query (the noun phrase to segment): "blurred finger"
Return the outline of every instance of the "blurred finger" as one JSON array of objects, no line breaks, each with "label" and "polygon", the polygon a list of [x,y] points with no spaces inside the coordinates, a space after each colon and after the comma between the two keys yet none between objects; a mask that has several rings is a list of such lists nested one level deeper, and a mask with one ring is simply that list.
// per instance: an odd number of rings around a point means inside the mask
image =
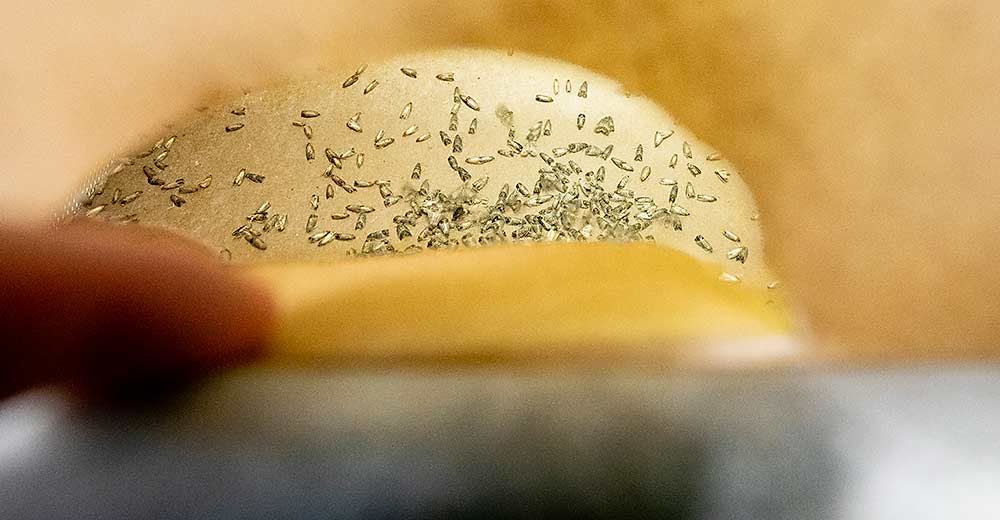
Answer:
[{"label": "blurred finger", "polygon": [[34,386],[53,383],[103,387],[141,378],[195,374],[253,356],[263,345],[271,323],[271,300],[265,291],[224,268],[218,260],[197,245],[139,227],[86,223],[57,229],[0,229],[0,357],[0,397]]}]

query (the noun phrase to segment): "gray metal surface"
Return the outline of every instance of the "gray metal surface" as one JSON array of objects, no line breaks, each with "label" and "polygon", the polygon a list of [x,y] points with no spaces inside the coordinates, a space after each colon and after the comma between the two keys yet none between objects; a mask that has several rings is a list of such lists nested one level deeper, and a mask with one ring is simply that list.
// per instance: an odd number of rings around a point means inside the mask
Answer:
[{"label": "gray metal surface", "polygon": [[566,515],[581,517],[662,516],[712,518],[986,518],[1000,514],[1000,414],[998,369],[921,370],[845,374],[663,377],[629,372],[557,373],[485,370],[320,372],[250,369],[222,376],[167,401],[114,411],[79,410],[40,393],[11,401],[0,410],[0,518],[313,518]]}]

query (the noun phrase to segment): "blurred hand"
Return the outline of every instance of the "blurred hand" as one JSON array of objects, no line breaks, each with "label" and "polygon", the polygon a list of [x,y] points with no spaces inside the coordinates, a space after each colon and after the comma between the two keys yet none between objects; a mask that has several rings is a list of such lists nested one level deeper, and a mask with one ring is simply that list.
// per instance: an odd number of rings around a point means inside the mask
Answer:
[{"label": "blurred hand", "polygon": [[82,222],[58,231],[40,228],[0,228],[0,399],[35,385],[62,384],[87,393],[101,394],[121,386],[190,377],[219,366],[248,359],[259,353],[271,324],[271,302],[267,293],[224,268],[217,258],[198,245],[184,242],[163,232],[141,227]]}]

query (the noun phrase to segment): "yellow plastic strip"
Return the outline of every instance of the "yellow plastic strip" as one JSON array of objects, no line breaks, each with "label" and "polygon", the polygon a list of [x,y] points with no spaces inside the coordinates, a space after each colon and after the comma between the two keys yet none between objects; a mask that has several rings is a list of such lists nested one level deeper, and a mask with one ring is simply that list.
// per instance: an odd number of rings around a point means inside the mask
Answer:
[{"label": "yellow plastic strip", "polygon": [[272,345],[275,360],[320,364],[345,364],[398,362],[437,363],[474,362],[529,364],[545,361],[633,360],[668,365],[703,363],[711,345],[753,349],[789,332],[789,318],[785,307],[764,290],[719,281],[720,266],[700,262],[684,254],[654,245],[593,243],[493,247],[476,250],[431,252],[414,255],[333,263],[267,264],[246,268],[274,289],[280,322]]}]

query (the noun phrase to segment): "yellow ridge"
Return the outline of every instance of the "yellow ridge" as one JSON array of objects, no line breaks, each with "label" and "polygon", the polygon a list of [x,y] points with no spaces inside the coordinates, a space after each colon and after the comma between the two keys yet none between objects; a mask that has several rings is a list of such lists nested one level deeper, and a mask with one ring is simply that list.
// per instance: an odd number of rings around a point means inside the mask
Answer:
[{"label": "yellow ridge", "polygon": [[[332,363],[381,363],[392,361],[427,363],[479,362],[534,363],[540,360],[570,361],[602,359],[652,361],[661,365],[694,364],[711,356],[709,346],[785,335],[789,329],[788,311],[765,290],[719,281],[720,266],[703,263],[677,251],[646,244],[587,243],[492,247],[474,250],[445,251],[336,263],[291,263],[258,265],[246,269],[274,289],[279,319],[273,345],[274,359]],[[749,343],[738,348],[759,348]]]}]

